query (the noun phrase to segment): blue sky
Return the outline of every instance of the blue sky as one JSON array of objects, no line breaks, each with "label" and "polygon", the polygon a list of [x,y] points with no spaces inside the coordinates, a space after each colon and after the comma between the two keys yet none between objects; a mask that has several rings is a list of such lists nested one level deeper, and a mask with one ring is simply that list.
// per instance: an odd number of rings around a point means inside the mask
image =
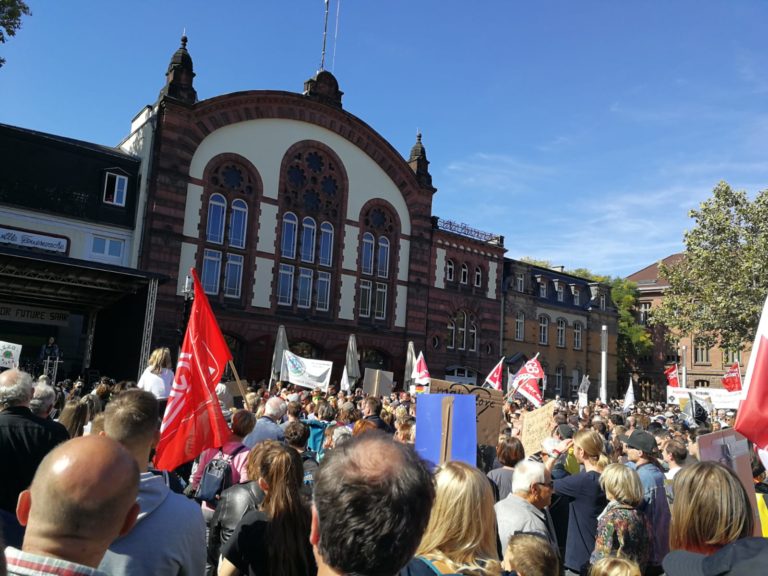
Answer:
[{"label": "blue sky", "polygon": [[[332,0],[326,66],[339,79],[345,109],[365,120],[405,156],[421,129],[435,186],[434,214],[504,235],[509,257],[531,256],[570,268],[585,267],[604,274],[627,275],[682,248],[683,232],[692,225],[686,214],[707,197],[720,179],[752,194],[768,187],[768,51],[764,48],[768,2],[745,0],[548,1],[344,0]],[[8,62],[0,71],[0,122],[110,145],[116,144],[127,134],[133,114],[157,98],[169,60],[185,27],[197,75],[195,83],[200,100],[238,90],[267,89],[298,91],[319,67],[324,6],[323,0],[165,0],[161,1],[27,0],[33,13],[0,50]]]}]

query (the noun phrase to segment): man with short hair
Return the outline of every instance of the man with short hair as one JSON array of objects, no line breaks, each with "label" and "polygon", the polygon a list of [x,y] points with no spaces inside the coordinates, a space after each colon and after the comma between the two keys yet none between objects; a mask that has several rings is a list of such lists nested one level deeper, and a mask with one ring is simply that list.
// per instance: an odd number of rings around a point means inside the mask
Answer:
[{"label": "man with short hair", "polygon": [[26,530],[21,551],[11,546],[5,549],[9,575],[24,576],[35,574],[54,576],[97,576],[105,574],[96,569],[111,542],[131,529],[138,514],[137,496],[139,472],[135,461],[126,450],[113,440],[95,436],[85,436],[63,443],[50,452],[41,462],[30,487],[20,494],[17,509],[18,518]]},{"label": "man with short hair", "polygon": [[364,419],[373,422],[378,429],[391,434],[394,431],[379,417],[382,410],[382,404],[380,400],[374,396],[367,396],[363,402],[362,414]]},{"label": "man with short hair", "polygon": [[512,535],[522,532],[531,532],[540,534],[544,537],[557,549],[557,542],[552,521],[548,513],[547,508],[551,503],[553,491],[553,484],[551,476],[545,465],[539,462],[522,460],[515,466],[512,481],[512,491],[507,497],[495,504],[499,537],[504,549]]},{"label": "man with short hair", "polygon": [[29,374],[16,369],[11,369],[0,373],[0,460],[4,472],[0,476],[0,525],[4,525],[5,529],[6,544],[18,547],[22,544],[23,529],[18,523],[15,513],[19,494],[30,485],[40,462],[57,445],[69,439],[69,435],[64,427],[52,421],[34,416],[29,407],[33,396],[33,381]]},{"label": "man with short hair", "polygon": [[132,531],[111,544],[99,567],[113,576],[158,574],[169,575],[201,575],[205,572],[206,554],[205,525],[200,507],[194,502],[170,490],[163,477],[148,471],[150,453],[160,439],[158,402],[153,394],[144,390],[132,389],[122,393],[110,401],[105,412],[104,433],[124,446],[133,457],[141,472],[138,496],[140,511],[137,523]]},{"label": "man with short hair", "polygon": [[300,421],[294,421],[289,423],[285,430],[285,443],[299,453],[302,459],[303,471],[303,482],[305,493],[310,500],[311,498],[315,475],[319,467],[315,453],[307,449],[307,444],[310,434],[309,427]]},{"label": "man with short hair", "polygon": [[435,495],[432,477],[426,465],[410,446],[395,442],[387,435],[374,431],[357,437],[335,448],[325,459],[316,476],[310,538],[318,568],[318,576],[354,574],[361,576],[395,576],[413,557],[427,525]]},{"label": "man with short hair", "polygon": [[619,440],[624,444],[625,452],[629,461],[628,465],[636,470],[643,486],[644,496],[641,507],[653,529],[651,554],[647,573],[654,574],[661,574],[661,564],[664,557],[669,551],[669,528],[671,516],[664,485],[665,477],[660,465],[656,459],[657,447],[656,441],[653,435],[643,430],[635,430],[629,435],[620,435]]},{"label": "man with short hair", "polygon": [[287,408],[286,402],[282,398],[276,397],[272,397],[266,402],[264,415],[258,419],[254,428],[243,440],[243,444],[250,449],[257,444],[265,440],[271,440],[284,441],[284,432],[279,424],[286,412]]},{"label": "man with short hair", "polygon": [[680,471],[689,455],[686,445],[680,440],[674,439],[667,442],[667,443],[663,450],[663,459],[668,465],[669,471],[665,473],[666,480],[673,480],[674,476]]}]

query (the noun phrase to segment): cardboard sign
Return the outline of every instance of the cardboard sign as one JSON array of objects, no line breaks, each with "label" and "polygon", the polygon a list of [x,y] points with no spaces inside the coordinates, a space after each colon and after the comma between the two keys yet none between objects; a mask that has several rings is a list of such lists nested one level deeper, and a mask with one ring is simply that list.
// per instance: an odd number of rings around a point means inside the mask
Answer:
[{"label": "cardboard sign", "polygon": [[442,464],[448,461],[463,461],[475,467],[477,459],[476,414],[475,397],[471,395],[433,394],[423,394],[416,397],[417,406],[416,439],[415,450],[422,458],[434,464]]},{"label": "cardboard sign", "polygon": [[365,370],[363,385],[363,390],[366,394],[377,397],[382,396],[390,396],[393,386],[393,372],[367,368]]},{"label": "cardboard sign", "polygon": [[16,368],[19,364],[19,360],[21,355],[22,345],[1,341],[0,342],[0,367],[9,368]]},{"label": "cardboard sign", "polygon": [[446,394],[471,395],[475,397],[476,419],[476,434],[477,442],[482,445],[496,446],[498,439],[501,425],[503,421],[503,414],[504,394],[500,391],[489,388],[458,383],[431,378],[430,392],[434,394]]},{"label": "cardboard sign", "polygon": [[699,457],[701,461],[715,461],[733,470],[739,478],[746,491],[752,503],[755,525],[754,536],[761,536],[762,534],[760,518],[751,469],[751,456],[746,438],[733,429],[730,428],[701,436],[696,439],[699,450]]},{"label": "cardboard sign", "polygon": [[542,442],[551,435],[554,425],[553,414],[556,401],[551,401],[541,407],[531,412],[524,413],[522,421],[521,441],[524,447],[526,456],[530,456],[542,450]]}]

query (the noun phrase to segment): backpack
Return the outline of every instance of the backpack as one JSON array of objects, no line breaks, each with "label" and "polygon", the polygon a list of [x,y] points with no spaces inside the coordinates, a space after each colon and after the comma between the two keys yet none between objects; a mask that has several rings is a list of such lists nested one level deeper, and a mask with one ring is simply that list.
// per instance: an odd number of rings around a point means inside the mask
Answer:
[{"label": "backpack", "polygon": [[233,458],[240,452],[248,448],[241,444],[232,454],[225,454],[220,447],[218,454],[206,464],[195,494],[195,499],[199,501],[203,501],[214,507],[216,506],[219,496],[223,490],[232,485],[232,469],[231,467]]}]

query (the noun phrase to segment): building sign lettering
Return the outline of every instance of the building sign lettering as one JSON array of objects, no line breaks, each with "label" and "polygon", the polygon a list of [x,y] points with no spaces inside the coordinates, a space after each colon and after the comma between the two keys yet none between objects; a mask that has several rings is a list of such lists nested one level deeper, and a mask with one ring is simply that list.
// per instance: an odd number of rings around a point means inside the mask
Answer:
[{"label": "building sign lettering", "polygon": [[0,321],[8,321],[50,325],[61,326],[67,326],[70,315],[68,311],[55,310],[28,306],[20,306],[9,304],[0,303]]},{"label": "building sign lettering", "polygon": [[55,252],[66,253],[68,241],[67,239],[21,231],[2,227],[0,227],[0,242],[22,247],[38,249]]}]

